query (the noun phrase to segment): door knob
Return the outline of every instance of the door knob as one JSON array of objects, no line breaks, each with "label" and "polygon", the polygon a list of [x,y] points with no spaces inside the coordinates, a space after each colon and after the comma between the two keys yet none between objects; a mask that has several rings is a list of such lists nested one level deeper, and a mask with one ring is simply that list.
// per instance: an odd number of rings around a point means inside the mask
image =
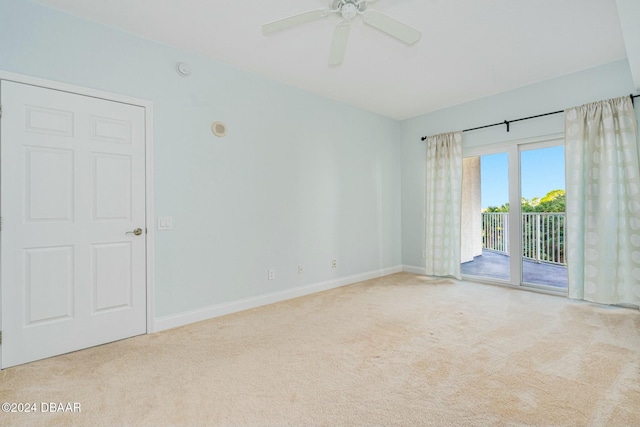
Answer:
[{"label": "door knob", "polygon": [[132,231],[129,231],[124,234],[133,234],[137,236],[141,235],[142,234],[142,230],[141,228],[137,228]]}]

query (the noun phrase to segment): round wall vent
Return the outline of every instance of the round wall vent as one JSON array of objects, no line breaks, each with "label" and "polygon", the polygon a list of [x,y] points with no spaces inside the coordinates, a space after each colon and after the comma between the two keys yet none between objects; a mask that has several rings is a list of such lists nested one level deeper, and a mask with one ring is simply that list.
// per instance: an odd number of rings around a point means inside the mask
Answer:
[{"label": "round wall vent", "polygon": [[211,129],[214,135],[218,137],[222,137],[226,136],[227,130],[226,125],[221,122],[217,121],[212,124]]}]

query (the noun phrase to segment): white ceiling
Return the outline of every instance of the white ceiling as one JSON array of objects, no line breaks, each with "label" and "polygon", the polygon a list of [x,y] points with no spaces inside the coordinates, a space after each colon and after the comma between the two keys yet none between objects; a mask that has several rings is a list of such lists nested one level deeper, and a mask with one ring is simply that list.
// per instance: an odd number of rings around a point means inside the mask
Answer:
[{"label": "white ceiling", "polygon": [[244,69],[334,99],[396,119],[403,119],[625,58],[625,43],[616,8],[616,0],[379,0],[369,6],[421,30],[422,38],[416,45],[408,46],[362,23],[359,17],[354,21],[343,65],[331,68],[327,63],[334,27],[340,20],[332,16],[266,36],[261,33],[261,24],[328,5],[325,0],[36,0],[43,4]]}]

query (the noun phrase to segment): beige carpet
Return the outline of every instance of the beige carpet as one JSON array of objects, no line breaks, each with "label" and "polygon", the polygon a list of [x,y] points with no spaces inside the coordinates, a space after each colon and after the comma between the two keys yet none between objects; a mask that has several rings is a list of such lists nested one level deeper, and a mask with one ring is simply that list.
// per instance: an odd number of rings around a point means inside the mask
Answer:
[{"label": "beige carpet", "polygon": [[491,286],[427,278],[401,273],[152,335],[143,336],[0,371],[0,402],[17,402],[44,402],[81,403],[81,413],[0,413],[1,426],[286,426],[527,426],[640,426],[640,311],[602,307],[551,296]]}]

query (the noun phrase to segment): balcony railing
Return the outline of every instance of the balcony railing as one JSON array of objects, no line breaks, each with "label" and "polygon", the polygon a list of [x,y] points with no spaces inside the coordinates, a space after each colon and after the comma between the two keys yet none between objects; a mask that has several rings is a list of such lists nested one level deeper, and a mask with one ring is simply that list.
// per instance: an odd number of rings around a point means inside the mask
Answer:
[{"label": "balcony railing", "polygon": [[483,248],[509,255],[509,242],[507,237],[509,228],[509,215],[507,212],[501,213],[482,213],[482,226]]},{"label": "balcony railing", "polygon": [[[566,265],[565,253],[565,232],[566,218],[565,213],[522,213],[522,254],[523,258],[538,262]],[[483,248],[508,255],[509,251],[508,232],[509,224],[508,213],[482,213]]]}]

